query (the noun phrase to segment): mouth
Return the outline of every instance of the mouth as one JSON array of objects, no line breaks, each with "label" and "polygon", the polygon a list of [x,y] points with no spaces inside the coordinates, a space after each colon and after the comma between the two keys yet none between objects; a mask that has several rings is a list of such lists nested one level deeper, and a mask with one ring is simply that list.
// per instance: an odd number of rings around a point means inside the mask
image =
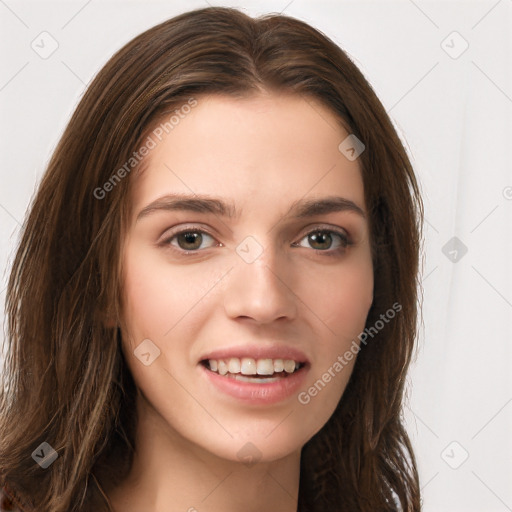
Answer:
[{"label": "mouth", "polygon": [[267,406],[288,403],[305,384],[312,364],[309,357],[297,347],[283,344],[247,344],[216,349],[201,355],[197,365],[204,380],[206,393],[210,393],[213,400],[218,395],[222,401],[226,398],[230,400],[235,399],[235,403],[253,406]]},{"label": "mouth", "polygon": [[298,361],[291,359],[284,359],[278,358],[274,359],[266,358],[257,359],[249,357],[239,358],[235,357],[220,359],[203,359],[200,363],[205,369],[224,378],[238,380],[236,381],[258,384],[272,383],[287,379],[301,371],[306,366],[305,362]]}]

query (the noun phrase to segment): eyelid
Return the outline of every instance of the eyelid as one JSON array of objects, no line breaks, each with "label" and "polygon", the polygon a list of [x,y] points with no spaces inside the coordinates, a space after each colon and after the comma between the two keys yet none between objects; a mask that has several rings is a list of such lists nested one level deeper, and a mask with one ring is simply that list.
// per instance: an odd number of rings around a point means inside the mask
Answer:
[{"label": "eyelid", "polygon": [[204,225],[200,222],[181,222],[174,225],[170,226],[168,226],[164,231],[164,233],[170,231],[176,231],[176,232],[189,229],[207,230],[211,229],[208,227],[210,226]]},{"label": "eyelid", "polygon": [[159,241],[165,241],[175,236],[184,232],[196,232],[205,233],[215,238],[216,236],[207,228],[197,224],[181,224],[176,226],[166,229],[159,238]]},{"label": "eyelid", "polygon": [[314,224],[305,228],[302,236],[305,236],[313,232],[318,231],[328,231],[344,235],[348,238],[350,238],[350,235],[347,229],[338,226],[334,226],[326,224],[320,224]]}]

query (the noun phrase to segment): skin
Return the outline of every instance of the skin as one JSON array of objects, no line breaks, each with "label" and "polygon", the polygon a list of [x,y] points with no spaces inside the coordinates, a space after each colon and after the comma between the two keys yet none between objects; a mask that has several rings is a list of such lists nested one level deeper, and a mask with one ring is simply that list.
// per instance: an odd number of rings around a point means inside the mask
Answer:
[{"label": "skin", "polygon": [[[356,203],[365,213],[364,190],[358,161],[349,161],[337,147],[348,135],[330,111],[316,102],[293,94],[263,93],[242,99],[219,96],[197,97],[198,103],[147,155],[145,169],[134,181],[131,198],[133,214],[123,247],[124,305],[123,350],[139,391],[137,402],[139,417],[134,464],[128,479],[110,495],[116,510],[227,512],[273,510],[291,512],[297,509],[301,448],[329,419],[342,395],[355,363],[355,357],[305,406],[298,402],[297,393],[274,405],[252,405],[226,395],[208,383],[198,362],[201,356],[215,349],[250,344],[278,344],[296,347],[307,355],[310,365],[302,392],[314,384],[352,344],[364,327],[373,296],[373,274],[367,218],[350,211],[338,211],[303,219],[284,216],[294,200],[340,195]],[[231,219],[208,213],[158,210],[137,220],[137,214],[149,204],[168,193],[209,194],[233,201],[240,215]],[[332,242],[316,242],[307,235],[319,227],[347,233],[354,244],[330,256],[326,255],[343,242],[332,233]],[[146,367],[133,353],[144,339],[149,339],[161,350],[160,356]],[[247,236],[253,236],[263,251],[256,260],[248,264],[235,249]],[[190,227],[209,231],[196,245],[171,236],[174,232]],[[237,454],[250,441],[256,464],[244,463]]]}]

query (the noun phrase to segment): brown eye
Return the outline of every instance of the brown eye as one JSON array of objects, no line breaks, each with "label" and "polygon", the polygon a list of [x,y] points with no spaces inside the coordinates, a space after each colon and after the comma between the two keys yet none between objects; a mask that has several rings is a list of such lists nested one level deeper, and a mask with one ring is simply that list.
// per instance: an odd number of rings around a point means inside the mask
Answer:
[{"label": "brown eye", "polygon": [[[341,232],[323,229],[318,229],[308,233],[302,240],[306,240],[309,246],[319,252],[326,252],[333,253],[341,251],[348,247],[351,243],[347,235]],[[303,243],[298,243],[299,246],[306,247]]]},{"label": "brown eye", "polygon": [[185,250],[192,250],[199,249],[203,240],[203,234],[196,232],[184,232],[176,235],[177,242],[179,247]]},{"label": "brown eye", "polygon": [[[199,229],[191,229],[189,228],[172,234],[164,240],[163,245],[171,245],[179,251],[186,251],[197,252],[200,250],[208,247],[201,247],[208,238],[214,241],[213,237],[204,231]],[[214,246],[211,243],[209,247]]]}]

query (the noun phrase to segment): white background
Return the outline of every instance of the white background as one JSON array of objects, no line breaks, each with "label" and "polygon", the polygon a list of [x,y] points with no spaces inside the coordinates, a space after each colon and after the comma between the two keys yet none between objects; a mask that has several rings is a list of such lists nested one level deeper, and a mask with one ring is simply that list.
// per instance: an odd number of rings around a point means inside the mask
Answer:
[{"label": "white background", "polygon": [[[147,28],[186,10],[212,5],[239,6],[252,16],[275,11],[302,19],[324,32],[349,53],[373,86],[407,146],[422,187],[426,210],[423,280],[423,325],[418,356],[410,372],[409,398],[404,413],[417,455],[426,512],[512,511],[512,380],[511,373],[512,265],[512,171],[511,167],[512,125],[512,0],[469,2],[434,2],[406,0],[392,2],[275,0],[266,2],[140,1],[20,2],[0,0],[1,59],[0,64],[0,148],[2,159],[0,170],[0,301],[4,301],[7,273],[25,212],[51,154],[71,114],[89,81],[117,49]],[[59,43],[56,51],[45,60],[30,47],[45,30]],[[459,246],[443,248],[454,235],[468,248],[465,255]]]}]

